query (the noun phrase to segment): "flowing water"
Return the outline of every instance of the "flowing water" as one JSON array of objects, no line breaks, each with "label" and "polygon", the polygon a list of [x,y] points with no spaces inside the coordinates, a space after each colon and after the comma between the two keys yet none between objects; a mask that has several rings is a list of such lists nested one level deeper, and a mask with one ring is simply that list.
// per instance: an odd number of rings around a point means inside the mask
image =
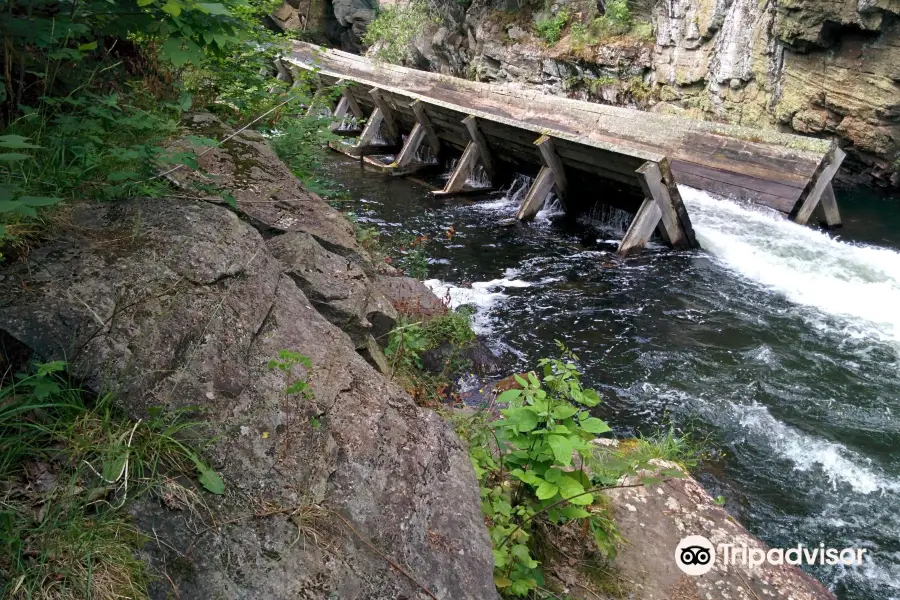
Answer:
[{"label": "flowing water", "polygon": [[770,546],[855,546],[868,549],[871,559],[862,568],[818,567],[810,570],[843,600],[884,600],[900,598],[900,261],[900,204],[859,196],[839,196],[846,225],[839,238],[790,223],[779,216],[738,206],[690,189],[681,189],[703,251],[676,253],[655,245],[638,258],[621,261],[613,255],[628,219],[616,211],[602,211],[574,226],[554,222],[555,206],[547,207],[529,227],[501,228],[497,222],[512,215],[528,183],[520,178],[505,195],[451,201],[428,198],[425,188],[407,180],[386,178],[341,161],[332,171],[355,198],[347,208],[385,233],[411,232],[431,237],[431,286],[477,308],[476,325],[513,368],[532,367],[538,358],[554,354],[557,338],[581,356],[585,382],[604,394],[603,414],[620,434],[647,433],[672,425],[704,437],[715,458],[704,465],[698,478],[713,495],[725,495],[728,510]]}]

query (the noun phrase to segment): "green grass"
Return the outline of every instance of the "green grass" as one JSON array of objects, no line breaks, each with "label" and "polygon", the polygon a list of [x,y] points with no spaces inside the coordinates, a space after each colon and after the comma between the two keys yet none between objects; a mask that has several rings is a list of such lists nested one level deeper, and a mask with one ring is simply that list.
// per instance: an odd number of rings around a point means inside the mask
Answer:
[{"label": "green grass", "polygon": [[203,503],[198,492],[177,482],[199,470],[202,480],[213,472],[183,440],[200,436],[199,423],[188,420],[185,412],[166,414],[157,410],[146,420],[133,421],[114,410],[112,396],[93,397],[61,377],[63,363],[51,363],[28,375],[19,375],[0,389],[0,536],[0,597],[37,600],[111,600],[115,598],[145,598],[150,574],[136,552],[147,540],[132,523],[126,508],[136,498],[151,494],[193,511]]},{"label": "green grass", "polygon": [[622,453],[630,459],[642,462],[658,459],[676,463],[688,470],[695,468],[700,462],[704,443],[697,440],[694,434],[689,433],[679,434],[672,427],[652,434],[621,442]]},{"label": "green grass", "polygon": [[[402,317],[395,329],[390,332],[385,352],[392,370],[392,377],[401,383],[420,404],[435,406],[447,397],[446,393],[452,385],[453,377],[471,366],[469,361],[459,356],[459,352],[478,339],[472,328],[472,311],[467,307],[462,307],[423,321]],[[441,373],[430,373],[423,368],[422,354],[430,350],[441,348],[447,345],[451,348]]]}]

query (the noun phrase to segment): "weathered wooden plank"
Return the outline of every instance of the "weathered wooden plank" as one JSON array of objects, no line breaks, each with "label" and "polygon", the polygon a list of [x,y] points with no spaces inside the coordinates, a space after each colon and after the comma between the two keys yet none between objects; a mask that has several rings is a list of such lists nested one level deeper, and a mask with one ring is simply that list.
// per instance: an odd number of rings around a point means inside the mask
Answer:
[{"label": "weathered wooden plank", "polygon": [[330,126],[330,131],[337,131],[341,126],[342,122],[348,111],[349,107],[349,102],[346,98],[342,96],[333,114],[334,121]]},{"label": "weathered wooden plank", "polygon": [[361,147],[372,143],[376,138],[381,128],[383,121],[383,116],[380,110],[376,108],[371,114],[368,119],[365,127],[360,137],[357,145]]},{"label": "weathered wooden plank", "polygon": [[636,171],[646,197],[654,199],[660,208],[661,221],[666,231],[669,242],[675,249],[687,249],[693,247],[694,243],[689,237],[681,222],[681,217],[677,205],[682,203],[676,186],[669,187],[664,180],[660,164],[649,161]]},{"label": "weathered wooden plank", "polygon": [[381,90],[377,88],[372,88],[369,93],[381,114],[385,130],[384,134],[386,138],[393,142],[398,142],[401,138],[401,133],[393,114],[392,110],[382,96]]},{"label": "weathered wooden plank", "polygon": [[824,222],[829,228],[837,228],[842,227],[842,220],[838,206],[833,186],[830,182],[822,195],[820,200],[819,209],[822,214]]},{"label": "weathered wooden plank", "polygon": [[806,224],[818,205],[822,196],[840,167],[846,155],[839,147],[835,146],[830,153],[823,158],[818,168],[798,201],[796,213],[793,220],[800,224]]},{"label": "weathered wooden plank", "polygon": [[724,183],[732,186],[746,189],[789,200],[794,204],[804,190],[800,187],[788,185],[769,179],[763,179],[745,174],[708,167],[703,165],[680,160],[672,160],[671,165],[672,170],[679,173],[686,172]]},{"label": "weathered wooden plank", "polygon": [[350,88],[351,87],[345,87],[342,91],[342,97],[347,100],[349,109],[356,119],[364,119],[365,115]]},{"label": "weathered wooden plank", "polygon": [[617,251],[617,255],[625,257],[640,252],[651,238],[662,217],[661,211],[657,202],[652,198],[647,198],[642,204],[638,212],[629,227]]},{"label": "weathered wooden plank", "polygon": [[693,131],[684,135],[682,144],[676,153],[677,158],[694,162],[690,157],[701,155],[717,162],[740,165],[743,173],[781,173],[786,179],[805,183],[815,170],[815,164],[807,153],[793,152],[786,148],[762,143],[730,138],[725,136]]},{"label": "weathered wooden plank", "polygon": [[451,194],[461,191],[464,187],[471,174],[474,167],[479,157],[479,151],[478,147],[474,142],[470,142],[467,146],[454,171],[442,191],[446,194]]},{"label": "weathered wooden plank", "polygon": [[425,131],[421,124],[417,123],[413,128],[406,141],[394,165],[400,169],[407,168],[414,160],[417,152],[424,139]]},{"label": "weathered wooden plank", "polygon": [[491,156],[490,147],[479,129],[478,122],[475,117],[470,115],[462,121],[466,128],[471,141],[477,145],[479,150],[479,157],[489,179],[493,182],[496,177],[496,174]]},{"label": "weathered wooden plank", "polygon": [[557,195],[564,207],[566,203],[568,183],[563,164],[555,149],[554,143],[550,137],[545,135],[534,142],[538,149],[544,165],[548,167],[553,171],[555,182],[555,187]]},{"label": "weathered wooden plank", "polygon": [[522,202],[516,214],[516,219],[523,221],[528,221],[533,220],[542,207],[547,197],[553,189],[554,183],[554,175],[552,170],[548,167],[543,167],[533,182],[526,196]]},{"label": "weathered wooden plank", "polygon": [[721,196],[736,201],[742,201],[768,207],[778,211],[786,215],[790,213],[797,201],[752,191],[745,188],[737,188],[731,185],[676,169],[673,162],[672,170],[676,181],[680,184]]},{"label": "weathered wooden plank", "polygon": [[440,139],[436,133],[434,127],[425,111],[423,104],[419,100],[415,100],[410,106],[415,115],[417,122],[422,126],[432,151],[435,156],[439,156],[441,149]]}]

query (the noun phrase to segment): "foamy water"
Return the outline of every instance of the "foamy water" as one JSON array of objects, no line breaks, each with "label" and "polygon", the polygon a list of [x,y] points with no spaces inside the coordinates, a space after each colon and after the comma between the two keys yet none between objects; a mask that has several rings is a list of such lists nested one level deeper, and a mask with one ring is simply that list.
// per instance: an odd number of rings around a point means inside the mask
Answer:
[{"label": "foamy water", "polygon": [[798,225],[777,214],[761,210],[754,210],[714,198],[706,193],[688,188],[681,188],[698,240],[705,251],[730,270],[762,285],[792,302],[844,320],[854,334],[870,336],[881,341],[900,343],[900,253],[890,249],[847,243],[818,230]]}]

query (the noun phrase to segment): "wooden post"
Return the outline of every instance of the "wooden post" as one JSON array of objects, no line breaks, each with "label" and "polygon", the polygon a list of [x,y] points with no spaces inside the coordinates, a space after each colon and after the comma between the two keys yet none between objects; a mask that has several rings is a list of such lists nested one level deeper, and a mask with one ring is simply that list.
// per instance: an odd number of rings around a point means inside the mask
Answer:
[{"label": "wooden post", "polygon": [[841,165],[847,155],[836,145],[823,159],[798,200],[797,206],[800,206],[792,220],[802,225],[807,224]]},{"label": "wooden post", "polygon": [[415,100],[411,105],[417,121],[423,128],[428,141],[434,155],[439,156],[441,149],[441,142],[430,120],[425,112],[424,106],[419,100]]},{"label": "wooden post", "polygon": [[399,128],[395,120],[391,109],[383,98],[381,90],[377,88],[373,88],[369,92],[382,116],[383,122],[386,129],[386,136],[392,143],[399,143],[402,138]]},{"label": "wooden post", "polygon": [[522,202],[516,214],[516,219],[523,221],[528,221],[533,220],[545,202],[555,183],[555,177],[553,171],[550,167],[543,167],[533,182],[526,196]]},{"label": "wooden post", "polygon": [[[696,244],[683,226],[674,195],[679,194],[676,186],[669,187],[664,180],[659,163],[648,161],[637,170],[637,175],[646,198],[652,199],[658,204],[661,214],[662,223],[666,231],[669,243],[675,248],[680,249],[693,248]],[[680,194],[677,199],[680,204]]]},{"label": "wooden post", "polygon": [[365,118],[365,114],[362,110],[357,101],[348,87],[345,87],[342,91],[343,98],[347,100],[349,109],[355,118],[360,120]]},{"label": "wooden post", "polygon": [[468,132],[471,141],[477,145],[482,164],[489,179],[493,182],[496,175],[488,144],[477,124],[477,119],[471,115],[462,120]]},{"label": "wooden post", "polygon": [[837,228],[842,227],[842,221],[832,184],[829,182],[821,197],[818,209],[823,218],[822,220],[828,228]]},{"label": "wooden post", "polygon": [[413,128],[394,165],[397,169],[405,169],[412,163],[415,158],[416,154],[424,139],[425,135],[425,131],[420,123],[416,123]]},{"label": "wooden post", "polygon": [[624,257],[640,252],[649,240],[660,222],[663,212],[654,198],[646,198],[642,204],[618,248],[617,255]]},{"label": "wooden post", "polygon": [[543,134],[535,143],[538,148],[542,160],[545,166],[551,169],[553,173],[555,181],[555,189],[558,196],[564,207],[566,203],[567,185],[567,180],[563,164],[556,151],[551,138]]},{"label": "wooden post", "polygon": [[478,147],[474,142],[470,142],[467,146],[455,169],[441,193],[442,194],[453,194],[461,191],[472,172],[479,156],[479,151]]},{"label": "wooden post", "polygon": [[343,120],[347,113],[349,108],[349,103],[345,96],[341,98],[333,114],[334,121],[330,127],[330,131],[335,131],[341,128]]}]

